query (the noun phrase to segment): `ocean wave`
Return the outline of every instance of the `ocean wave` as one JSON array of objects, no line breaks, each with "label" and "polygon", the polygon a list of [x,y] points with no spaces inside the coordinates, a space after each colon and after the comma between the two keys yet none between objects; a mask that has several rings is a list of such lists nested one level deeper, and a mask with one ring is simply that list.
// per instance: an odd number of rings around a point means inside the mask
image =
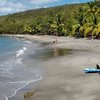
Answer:
[{"label": "ocean wave", "polygon": [[0,100],[8,100],[8,97],[6,95],[0,94]]},{"label": "ocean wave", "polygon": [[17,51],[16,52],[16,58],[24,54],[27,49],[26,47],[21,47],[23,48]]},{"label": "ocean wave", "polygon": [[19,83],[24,83],[26,84],[21,87],[15,90],[13,94],[10,96],[8,96],[8,100],[9,99],[15,96],[18,91],[19,91],[28,85],[37,81],[42,80],[42,76],[39,76],[41,77],[32,81],[26,81],[28,82],[23,81],[17,82],[9,82],[14,84]]},{"label": "ocean wave", "polygon": [[11,84],[19,84],[23,83],[23,85],[15,90],[10,96],[4,95],[5,94],[0,94],[0,100],[9,100],[16,95],[17,92],[21,90],[28,85],[37,81],[42,80],[42,76],[39,77],[39,78],[32,81],[26,81],[14,82],[8,82]]},{"label": "ocean wave", "polygon": [[[12,59],[6,61],[0,62],[0,78],[2,78],[5,82],[6,79],[12,79],[13,73],[12,72],[13,70],[20,67],[21,66],[24,68],[24,64],[22,62],[22,58],[18,58],[16,59],[12,58]],[[22,70],[21,67],[20,69]],[[1,83],[1,79],[0,81]],[[3,77],[4,77],[4,78],[3,79]],[[8,81],[9,80],[7,80],[7,81]],[[19,67],[18,67],[18,66],[19,66]]]},{"label": "ocean wave", "polygon": [[[16,42],[15,44],[11,45],[16,49],[13,49],[12,47],[9,49],[9,53],[7,50],[7,54],[4,53],[5,60],[0,60],[0,91],[1,89],[0,94],[0,100],[7,100],[11,98],[16,95],[17,92],[31,83],[38,81],[42,79],[42,77],[41,73],[36,71],[37,70],[31,70],[24,65],[22,61],[22,59],[24,59],[31,51],[31,53],[33,52],[34,54],[35,49],[37,49],[36,47],[40,44],[36,43],[32,43],[31,41],[24,40],[26,41],[22,41],[20,42],[19,40],[18,44],[16,44],[17,42],[14,40]],[[14,42],[11,41],[11,43],[15,43]],[[25,57],[23,56],[24,54],[25,56]],[[12,48],[13,50],[11,51]]]},{"label": "ocean wave", "polygon": [[[23,65],[21,64],[23,64],[21,60],[23,59],[19,58],[16,59],[12,59],[8,61],[7,61],[1,65],[0,63],[0,65],[1,69],[0,67],[0,75],[2,78],[1,82],[2,81],[0,84],[6,83],[2,86],[7,86],[3,88],[8,88],[9,86],[10,91],[9,89],[10,92],[8,93],[11,94],[6,96],[5,95],[4,100],[8,100],[16,95],[17,92],[31,83],[38,81],[42,79],[42,73],[38,71],[34,70],[34,72],[30,70],[28,71],[29,70],[24,68],[27,68]],[[11,84],[10,86],[8,85]],[[13,89],[13,91],[11,90],[12,89]],[[6,93],[5,91],[4,93]],[[31,77],[32,76],[34,77]],[[11,89],[10,88],[11,87]]]},{"label": "ocean wave", "polygon": [[24,43],[27,44],[32,44],[32,42],[31,41],[25,40]]}]

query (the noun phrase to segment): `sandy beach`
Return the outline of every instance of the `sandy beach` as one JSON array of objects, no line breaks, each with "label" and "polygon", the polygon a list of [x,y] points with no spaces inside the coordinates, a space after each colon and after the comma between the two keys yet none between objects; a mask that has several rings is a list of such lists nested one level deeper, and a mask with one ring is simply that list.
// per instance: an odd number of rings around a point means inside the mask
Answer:
[{"label": "sandy beach", "polygon": [[[37,82],[36,82],[34,86],[31,85],[31,90],[26,91],[25,89],[21,90],[23,91],[22,93],[18,93],[15,98],[16,98],[16,100],[20,100],[20,99],[17,99],[19,97],[17,96],[21,97],[21,100],[95,100],[100,100],[100,87],[99,89],[100,81],[100,74],[88,74],[84,73],[84,69],[88,67],[95,67],[96,63],[100,65],[100,40],[94,40],[80,39],[76,39],[68,37],[63,37],[45,36],[38,36],[22,35],[14,36],[14,37],[23,38],[30,40],[35,40],[41,42],[49,42],[52,44],[48,46],[59,48],[65,48],[73,50],[71,54],[59,57],[57,57],[43,61],[42,65],[43,67],[43,79]],[[53,41],[55,41],[56,37],[58,42],[57,43],[53,43]]]}]

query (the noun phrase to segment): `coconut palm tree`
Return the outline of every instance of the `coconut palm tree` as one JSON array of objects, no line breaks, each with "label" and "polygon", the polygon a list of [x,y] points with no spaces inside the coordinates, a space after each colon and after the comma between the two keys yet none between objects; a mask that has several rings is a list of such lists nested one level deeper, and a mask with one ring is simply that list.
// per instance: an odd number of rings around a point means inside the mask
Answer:
[{"label": "coconut palm tree", "polygon": [[67,31],[66,30],[65,25],[64,25],[62,16],[59,14],[57,14],[55,18],[56,19],[51,19],[51,21],[49,21],[49,25],[50,29],[48,30],[50,30],[52,34],[62,36],[60,35],[65,35]]},{"label": "coconut palm tree", "polygon": [[95,27],[92,33],[92,37],[95,36],[98,38],[100,37],[100,21]]},{"label": "coconut palm tree", "polygon": [[99,20],[100,16],[99,17],[100,12],[100,9],[96,4],[95,2],[89,2],[87,6],[86,5],[85,9],[81,10],[83,9],[79,9],[78,22],[77,24],[73,25],[73,33],[75,36],[77,32],[78,33],[84,34],[84,37],[93,37],[94,35],[98,35],[96,33],[100,34],[99,33],[98,23],[100,22],[100,18]]},{"label": "coconut palm tree", "polygon": [[79,13],[77,17],[77,23],[75,23],[72,27],[72,32],[73,36],[79,37],[83,37],[83,32],[84,30],[83,23],[85,23],[85,21],[84,10],[81,8],[79,8]]},{"label": "coconut palm tree", "polygon": [[26,33],[31,33],[33,31],[31,27],[31,26],[26,24],[25,26],[24,24],[23,31]]},{"label": "coconut palm tree", "polygon": [[67,31],[66,30],[65,26],[63,22],[63,18],[59,13],[56,17],[57,29],[57,34],[61,36],[62,35],[66,34]]}]

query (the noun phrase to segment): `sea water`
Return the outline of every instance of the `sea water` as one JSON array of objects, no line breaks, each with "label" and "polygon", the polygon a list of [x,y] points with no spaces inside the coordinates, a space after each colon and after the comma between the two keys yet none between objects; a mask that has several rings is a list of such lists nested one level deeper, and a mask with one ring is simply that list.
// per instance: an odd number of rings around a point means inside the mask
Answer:
[{"label": "sea water", "polygon": [[[41,73],[42,72],[36,69],[32,70],[31,71],[29,67],[28,69],[28,65],[25,65],[23,62],[24,57],[28,55],[30,51],[31,51],[31,53],[34,53],[36,49],[39,44],[38,43],[25,40],[13,38],[11,37],[1,36],[0,39],[0,100],[7,100],[13,97],[19,90],[23,88],[30,83],[33,82],[37,81],[42,79]],[[35,48],[33,49],[32,50],[32,52],[31,49],[32,48]]]}]

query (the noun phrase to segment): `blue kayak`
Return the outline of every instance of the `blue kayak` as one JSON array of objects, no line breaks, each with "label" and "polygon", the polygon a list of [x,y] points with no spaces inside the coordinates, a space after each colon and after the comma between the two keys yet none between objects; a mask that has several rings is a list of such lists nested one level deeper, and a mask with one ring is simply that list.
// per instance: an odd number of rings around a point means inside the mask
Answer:
[{"label": "blue kayak", "polygon": [[100,69],[92,68],[85,68],[84,71],[86,73],[100,73]]}]

